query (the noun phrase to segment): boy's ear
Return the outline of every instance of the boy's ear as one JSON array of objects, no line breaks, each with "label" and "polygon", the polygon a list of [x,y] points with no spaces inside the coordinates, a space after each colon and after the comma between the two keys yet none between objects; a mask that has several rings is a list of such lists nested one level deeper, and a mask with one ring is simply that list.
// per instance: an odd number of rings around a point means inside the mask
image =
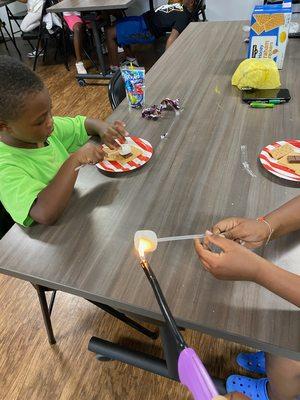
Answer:
[{"label": "boy's ear", "polygon": [[0,132],[6,133],[10,133],[11,131],[11,129],[7,123],[7,122],[0,120]]}]

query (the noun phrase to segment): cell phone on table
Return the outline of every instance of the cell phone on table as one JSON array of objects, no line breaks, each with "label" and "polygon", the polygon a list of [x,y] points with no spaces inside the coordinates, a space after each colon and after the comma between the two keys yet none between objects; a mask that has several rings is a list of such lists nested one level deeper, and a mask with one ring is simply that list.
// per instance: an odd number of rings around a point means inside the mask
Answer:
[{"label": "cell phone on table", "polygon": [[282,102],[288,102],[291,98],[290,94],[288,89],[272,89],[260,90],[256,89],[254,90],[246,90],[242,92],[242,100],[247,103],[255,102],[260,101],[267,102],[270,100],[279,100]]}]

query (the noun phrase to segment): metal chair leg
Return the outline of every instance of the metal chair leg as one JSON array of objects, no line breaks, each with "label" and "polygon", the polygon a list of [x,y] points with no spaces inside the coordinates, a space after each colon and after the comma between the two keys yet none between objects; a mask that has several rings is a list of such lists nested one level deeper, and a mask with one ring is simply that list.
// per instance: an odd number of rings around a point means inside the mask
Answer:
[{"label": "metal chair leg", "polygon": [[[53,332],[51,320],[51,312],[48,307],[47,301],[45,293],[47,289],[46,290],[43,286],[37,285],[32,285],[34,286],[36,290],[38,295],[42,313],[48,337],[49,342],[51,345],[56,343],[56,341]],[[54,298],[53,301],[51,300],[52,305],[50,304],[52,310]]]},{"label": "metal chair leg", "polygon": [[1,27],[0,28],[0,32],[2,40],[2,41],[4,44],[6,48],[8,54],[10,55],[9,49],[8,48],[7,43],[5,38]]},{"label": "metal chair leg", "polygon": [[67,70],[70,71],[69,65],[68,62],[68,54],[66,40],[66,33],[64,28],[63,26],[61,36],[63,47],[63,51],[64,63]]},{"label": "metal chair leg", "polygon": [[107,305],[103,304],[89,300],[87,300],[109,314],[118,319],[132,328],[150,338],[154,340],[158,338],[159,334],[158,332],[149,330],[142,325],[127,316],[123,313]]},{"label": "metal chair leg", "polygon": [[9,32],[4,23],[2,21],[2,26],[6,33],[16,50],[19,55],[19,56],[22,61],[22,57],[20,52],[15,42]]},{"label": "metal chair leg", "polygon": [[14,33],[14,29],[13,31],[10,15],[10,11],[7,5],[5,7],[8,21],[9,23],[12,39],[13,42],[16,46],[16,44]]},{"label": "metal chair leg", "polygon": [[41,42],[41,36],[39,36],[38,39],[35,51],[35,55],[33,67],[33,71],[37,70],[36,69],[37,62],[39,55],[39,49]]}]

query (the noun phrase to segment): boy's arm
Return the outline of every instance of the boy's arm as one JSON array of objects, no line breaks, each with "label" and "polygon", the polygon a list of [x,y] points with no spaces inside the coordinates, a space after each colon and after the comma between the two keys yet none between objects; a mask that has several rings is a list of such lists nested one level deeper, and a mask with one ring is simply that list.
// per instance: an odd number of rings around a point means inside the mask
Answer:
[{"label": "boy's arm", "polygon": [[40,192],[29,213],[30,217],[35,221],[42,224],[49,225],[53,224],[62,214],[67,205],[72,194],[78,173],[75,168],[81,165],[88,164],[93,164],[103,160],[104,153],[99,146],[96,146],[88,142],[86,145],[71,155],[63,164],[54,178],[45,189]]},{"label": "boy's arm", "polygon": [[90,136],[99,136],[102,142],[112,149],[120,146],[116,141],[117,139],[120,144],[125,142],[124,136],[129,135],[125,129],[125,124],[120,121],[116,121],[111,125],[104,121],[98,119],[86,118],[84,123],[86,131]]}]

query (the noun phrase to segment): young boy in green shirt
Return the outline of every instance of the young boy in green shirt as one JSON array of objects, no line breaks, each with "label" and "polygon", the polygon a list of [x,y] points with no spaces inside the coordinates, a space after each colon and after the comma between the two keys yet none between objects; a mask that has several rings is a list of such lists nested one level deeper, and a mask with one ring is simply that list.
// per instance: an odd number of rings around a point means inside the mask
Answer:
[{"label": "young boy in green shirt", "polygon": [[60,217],[67,205],[73,191],[78,173],[76,169],[79,165],[94,164],[103,160],[105,154],[100,146],[88,142],[89,136],[100,136],[101,142],[113,149],[119,147],[118,143],[124,143],[126,133],[123,122],[117,121],[111,126],[106,122],[81,116],[73,118],[67,117],[52,117],[51,110],[51,100],[47,89],[39,77],[21,62],[7,56],[0,56],[1,89],[0,94],[0,201],[16,223],[29,227],[34,221],[43,224],[52,224]]}]

